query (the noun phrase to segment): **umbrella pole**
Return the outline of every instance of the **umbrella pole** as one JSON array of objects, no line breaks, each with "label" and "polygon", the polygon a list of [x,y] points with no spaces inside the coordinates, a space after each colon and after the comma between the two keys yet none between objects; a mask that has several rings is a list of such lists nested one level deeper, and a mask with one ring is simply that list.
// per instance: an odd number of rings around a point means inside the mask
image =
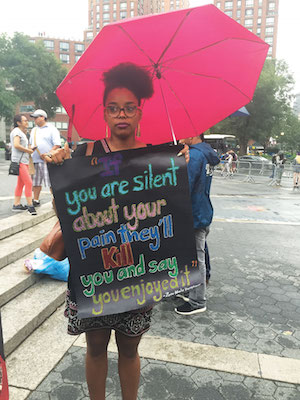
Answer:
[{"label": "umbrella pole", "polygon": [[166,111],[169,123],[171,131],[174,144],[177,145],[177,140],[174,131],[172,123],[169,112],[165,99],[161,84],[159,79],[159,81],[160,87],[163,101],[165,106]]}]

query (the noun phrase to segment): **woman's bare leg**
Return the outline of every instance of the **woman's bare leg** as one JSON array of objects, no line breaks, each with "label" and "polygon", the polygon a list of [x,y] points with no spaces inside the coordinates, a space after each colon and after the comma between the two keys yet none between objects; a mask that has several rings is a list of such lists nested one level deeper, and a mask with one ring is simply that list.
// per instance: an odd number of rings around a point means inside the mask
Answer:
[{"label": "woman's bare leg", "polygon": [[86,358],[86,375],[87,383],[91,400],[105,400],[105,387],[107,375],[108,366],[107,353],[107,348],[109,341],[111,333],[111,329],[100,329],[98,330],[86,332],[87,349]]},{"label": "woman's bare leg", "polygon": [[122,393],[122,400],[136,400],[137,398],[138,389],[140,376],[140,360],[138,352],[138,346],[142,336],[136,337],[130,337],[123,334],[119,332],[116,332],[116,342],[118,347],[119,355],[118,367]]}]

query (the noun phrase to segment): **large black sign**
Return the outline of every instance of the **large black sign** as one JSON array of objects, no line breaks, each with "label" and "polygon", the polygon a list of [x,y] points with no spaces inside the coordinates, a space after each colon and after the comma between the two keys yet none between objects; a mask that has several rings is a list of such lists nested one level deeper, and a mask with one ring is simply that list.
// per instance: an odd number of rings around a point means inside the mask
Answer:
[{"label": "large black sign", "polygon": [[118,313],[144,307],[159,301],[163,298],[198,285],[195,243],[185,158],[176,156],[181,147],[177,146],[154,146],[146,148],[111,153],[99,158],[91,157],[76,157],[67,161],[61,166],[49,165],[50,177],[67,252],[71,266],[70,274],[81,318]]}]

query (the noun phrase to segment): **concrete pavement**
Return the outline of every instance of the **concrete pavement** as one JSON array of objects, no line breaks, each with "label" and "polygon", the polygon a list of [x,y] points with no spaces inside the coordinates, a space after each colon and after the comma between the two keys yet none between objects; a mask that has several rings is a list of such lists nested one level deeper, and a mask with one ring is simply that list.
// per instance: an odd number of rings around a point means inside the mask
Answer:
[{"label": "concrete pavement", "polygon": [[[272,188],[263,183],[251,184],[242,182],[242,176],[228,180],[215,176],[211,196],[215,209],[215,218],[208,241],[211,256],[212,276],[208,291],[208,310],[203,314],[187,317],[180,316],[174,313],[174,308],[180,301],[176,299],[165,300],[155,307],[151,328],[141,343],[142,366],[139,399],[146,400],[174,399],[239,400],[300,400],[300,394],[300,287],[299,238],[300,210],[300,196],[292,192],[290,182],[287,178],[281,188]],[[28,339],[17,350],[7,361],[10,370],[11,398],[18,400],[27,398],[31,400],[46,399],[89,399],[84,374],[84,337],[75,338],[65,335],[66,325],[60,308]],[[111,341],[109,357],[110,367],[107,386],[107,399],[121,399],[118,379],[116,349]],[[39,365],[39,374],[34,372],[35,364]],[[27,375],[20,376],[26,367]],[[29,360],[28,354],[35,354]]]}]

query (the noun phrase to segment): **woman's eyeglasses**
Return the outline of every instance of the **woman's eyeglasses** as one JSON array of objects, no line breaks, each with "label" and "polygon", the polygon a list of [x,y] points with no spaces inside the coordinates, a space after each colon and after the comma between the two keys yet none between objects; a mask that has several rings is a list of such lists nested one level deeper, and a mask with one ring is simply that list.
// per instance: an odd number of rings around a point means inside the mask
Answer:
[{"label": "woman's eyeglasses", "polygon": [[136,115],[138,108],[137,106],[133,105],[127,105],[121,108],[121,107],[114,105],[110,105],[105,108],[109,116],[114,117],[118,117],[120,114],[122,110],[128,118],[134,117]]}]

